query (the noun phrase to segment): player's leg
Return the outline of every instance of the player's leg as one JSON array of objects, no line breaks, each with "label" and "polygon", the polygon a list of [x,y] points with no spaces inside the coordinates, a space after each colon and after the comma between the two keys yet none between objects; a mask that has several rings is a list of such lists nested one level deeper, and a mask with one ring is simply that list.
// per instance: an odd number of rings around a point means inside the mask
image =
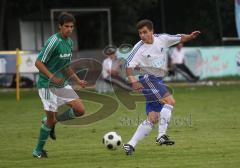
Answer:
[{"label": "player's leg", "polygon": [[162,102],[166,103],[164,104],[162,109],[160,113],[159,126],[159,131],[158,136],[156,142],[156,143],[161,145],[164,144],[169,145],[173,145],[174,143],[174,141],[170,140],[166,134],[167,129],[171,118],[173,107],[175,103],[175,101],[172,95],[170,95],[168,96],[163,98]]},{"label": "player's leg", "polygon": [[[55,124],[54,124],[51,129],[49,136],[52,140],[56,140],[55,128]],[[45,116],[44,118],[43,116],[42,123],[43,125],[46,121],[47,123],[47,116]],[[56,122],[57,124],[56,115],[57,117],[57,112],[52,113],[54,114]]]},{"label": "player's leg", "polygon": [[141,123],[139,125],[133,136],[129,142],[127,143],[134,147],[136,146],[138,142],[145,138],[151,131],[153,127],[154,123],[157,119],[153,119],[155,115],[154,113],[156,112],[150,112],[148,118]]},{"label": "player's leg", "polygon": [[36,157],[40,158],[43,157],[47,157],[47,153],[46,152],[43,148],[49,135],[52,128],[55,125],[56,121],[55,114],[56,116],[57,108],[57,97],[53,94],[52,94],[48,88],[42,88],[38,90],[39,94],[40,97],[43,104],[44,109],[46,112],[46,118],[45,122],[42,122],[42,127],[41,125],[38,141],[36,148],[33,151],[33,156]]},{"label": "player's leg", "polygon": [[83,115],[85,111],[85,108],[83,104],[81,99],[74,99],[76,100],[72,100],[68,102],[67,101],[67,106],[68,104],[71,108],[68,109],[64,112],[63,113],[56,116],[57,121],[65,121],[70,120]]},{"label": "player's leg", "polygon": [[139,80],[142,84],[143,85],[145,90],[149,90],[148,92],[144,91],[143,92],[144,95],[146,99],[146,107],[147,119],[140,124],[137,129],[130,141],[126,144],[123,145],[125,151],[127,155],[131,155],[134,150],[134,146],[135,147],[137,143],[150,133],[152,129],[155,122],[157,121],[158,117],[158,113],[154,112],[157,111],[159,111],[160,113],[161,107],[159,106],[155,106],[155,104],[152,99],[152,95],[151,89],[147,82],[146,83],[147,79],[143,76],[141,76],[140,75]]},{"label": "player's leg", "polygon": [[138,142],[142,140],[147,136],[148,136],[152,129],[154,125],[154,124],[158,123],[159,115],[159,113],[158,112],[150,111],[152,112],[148,112],[148,116],[146,120],[141,123],[138,127],[131,139],[128,143],[123,145],[125,152],[127,155],[131,155],[134,151],[134,149]]},{"label": "player's leg", "polygon": [[152,90],[156,101],[153,103],[155,108],[154,112],[155,111],[160,111],[159,132],[158,136],[156,140],[156,143],[161,144],[165,144],[170,145],[174,144],[174,142],[170,140],[166,134],[167,129],[169,121],[170,121],[172,110],[175,103],[175,101],[171,93],[172,93],[171,89],[168,88],[163,82],[161,78],[151,77],[150,75],[150,77],[146,79],[146,82]]},{"label": "player's leg", "polygon": [[72,113],[76,116],[74,117],[79,117],[83,115],[84,115],[85,111],[85,108],[83,103],[81,99],[76,99],[74,100],[73,100],[67,103],[71,108],[74,113]]},{"label": "player's leg", "polygon": [[72,88],[70,85],[68,85],[63,88],[56,90],[56,94],[60,96],[58,98],[59,102],[59,106],[66,103],[70,108],[66,110],[66,111],[62,113],[57,115],[56,117],[57,121],[65,121],[70,120],[83,115],[85,111],[85,108],[82,102],[82,101],[77,94]]},{"label": "player's leg", "polygon": [[33,151],[33,156],[38,158],[42,158],[47,157],[47,152],[43,149],[45,144],[47,140],[49,135],[52,128],[52,126],[53,128],[56,122],[55,113],[56,112],[46,111],[46,114],[47,118],[46,122],[42,123],[42,127],[41,125],[38,141],[36,148]]}]

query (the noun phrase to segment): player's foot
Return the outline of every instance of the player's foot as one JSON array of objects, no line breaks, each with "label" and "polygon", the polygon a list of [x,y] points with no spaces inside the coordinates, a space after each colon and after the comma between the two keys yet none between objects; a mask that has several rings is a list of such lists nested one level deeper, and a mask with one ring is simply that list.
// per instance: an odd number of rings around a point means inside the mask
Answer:
[{"label": "player's foot", "polygon": [[173,145],[176,143],[174,141],[170,140],[168,136],[166,135],[162,135],[161,137],[156,139],[156,144],[163,145],[163,144],[168,145]]},{"label": "player's foot", "polygon": [[[55,127],[55,125],[54,125],[51,130],[50,133],[50,135],[49,135],[52,140],[56,140]],[[44,124],[46,122],[47,118],[48,117],[44,117],[42,120],[42,124]]]},{"label": "player's foot", "polygon": [[135,150],[133,146],[129,144],[123,144],[123,147],[125,151],[126,155],[132,155]]},{"label": "player's foot", "polygon": [[39,158],[48,158],[47,151],[45,150],[43,150],[39,152],[35,150],[34,150],[32,154],[34,156],[32,157]]}]

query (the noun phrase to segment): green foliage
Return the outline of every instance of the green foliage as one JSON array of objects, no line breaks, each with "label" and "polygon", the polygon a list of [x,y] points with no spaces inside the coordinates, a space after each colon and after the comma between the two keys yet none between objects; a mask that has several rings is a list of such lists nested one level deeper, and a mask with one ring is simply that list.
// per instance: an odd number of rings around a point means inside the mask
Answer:
[{"label": "green foliage", "polygon": [[[139,39],[135,26],[138,21],[145,18],[150,19],[155,23],[155,31],[158,33],[168,33],[172,34],[179,33],[189,33],[195,30],[200,30],[202,34],[199,39],[192,42],[186,45],[193,46],[199,45],[197,46],[221,45],[221,36],[217,13],[216,2],[219,4],[220,17],[222,25],[222,35],[225,37],[236,37],[235,19],[234,10],[234,0],[203,0],[199,1],[187,0],[178,1],[174,0],[123,0],[83,0],[79,1],[71,0],[56,0],[50,1],[42,0],[42,4],[44,5],[44,20],[50,20],[49,10],[53,8],[110,8],[112,15],[112,25],[113,43],[118,46],[124,43],[135,44]],[[79,19],[77,23],[78,35],[78,41],[80,49],[89,48],[96,48],[103,47],[107,42],[107,35],[106,16],[102,14],[76,14]],[[8,2],[7,1],[6,18],[18,18],[22,20],[40,20],[41,14],[39,10],[41,2],[37,3],[31,0],[13,0]],[[163,32],[163,27],[165,27],[165,32]],[[162,17],[166,20],[163,22]],[[164,8],[164,12],[160,11]]]}]

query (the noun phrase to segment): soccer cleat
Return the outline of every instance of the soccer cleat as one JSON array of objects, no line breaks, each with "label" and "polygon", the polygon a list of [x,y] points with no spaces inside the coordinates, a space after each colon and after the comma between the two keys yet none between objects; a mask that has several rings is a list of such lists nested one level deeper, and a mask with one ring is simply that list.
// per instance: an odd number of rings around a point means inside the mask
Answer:
[{"label": "soccer cleat", "polygon": [[35,150],[34,150],[32,154],[34,156],[32,157],[39,158],[48,158],[47,151],[45,150],[43,150],[39,152]]},{"label": "soccer cleat", "polygon": [[[51,130],[49,135],[52,140],[56,140],[55,127],[55,125],[54,125]],[[41,122],[42,122],[43,125],[46,121],[47,119],[47,117],[44,117]]]},{"label": "soccer cleat", "polygon": [[123,147],[125,151],[126,155],[132,155],[135,150],[133,146],[129,144],[123,144]]},{"label": "soccer cleat", "polygon": [[176,143],[174,141],[170,140],[168,136],[166,135],[162,135],[161,137],[156,139],[156,144],[163,145],[163,144],[168,145],[173,145]]}]

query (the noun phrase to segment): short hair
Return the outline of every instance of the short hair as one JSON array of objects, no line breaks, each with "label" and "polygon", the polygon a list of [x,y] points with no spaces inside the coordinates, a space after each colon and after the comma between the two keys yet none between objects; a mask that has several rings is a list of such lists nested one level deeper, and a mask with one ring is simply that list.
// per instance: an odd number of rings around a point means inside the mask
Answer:
[{"label": "short hair", "polygon": [[64,12],[60,13],[60,15],[58,17],[58,24],[63,25],[64,23],[73,22],[75,24],[76,21],[74,16],[72,14],[65,12]]},{"label": "short hair", "polygon": [[107,56],[109,56],[116,53],[117,51],[117,47],[113,45],[109,45],[105,47],[103,51],[103,54]]},{"label": "short hair", "polygon": [[145,20],[140,20],[137,24],[136,26],[137,30],[138,30],[144,27],[145,25],[150,31],[151,29],[152,31],[154,26],[152,21],[147,19],[143,19]]}]

